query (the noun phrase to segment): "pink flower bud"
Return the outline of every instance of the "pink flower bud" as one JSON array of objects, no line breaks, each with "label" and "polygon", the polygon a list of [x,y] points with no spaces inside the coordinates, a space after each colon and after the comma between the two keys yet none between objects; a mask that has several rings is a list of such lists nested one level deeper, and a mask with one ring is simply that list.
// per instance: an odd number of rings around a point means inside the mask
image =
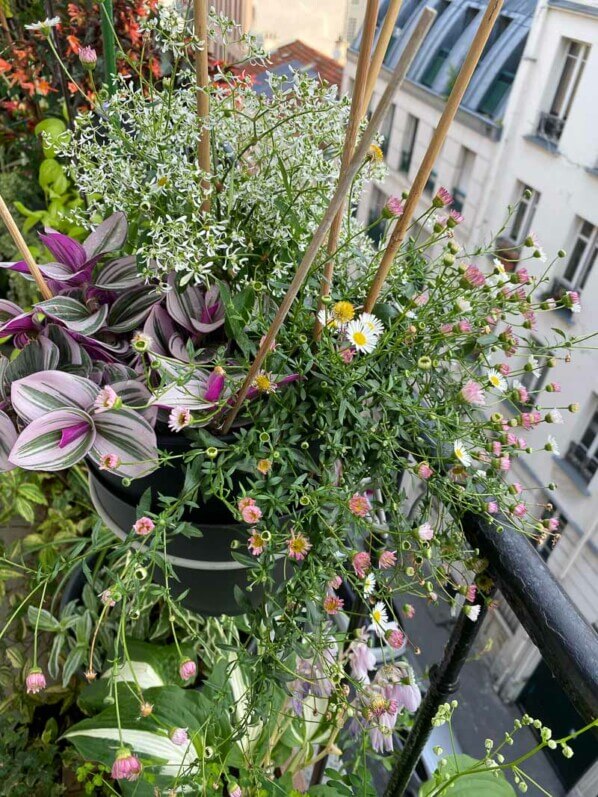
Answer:
[{"label": "pink flower bud", "polygon": [[181,661],[179,668],[179,674],[182,680],[186,681],[189,680],[197,675],[197,667],[195,662],[188,658]]},{"label": "pink flower bud", "polygon": [[46,688],[46,680],[41,668],[34,667],[29,672],[26,678],[26,690],[28,694],[36,694]]},{"label": "pink flower bud", "polygon": [[113,779],[118,780],[137,781],[141,772],[142,767],[138,758],[132,754],[131,750],[123,747],[118,751],[112,766],[111,775]]},{"label": "pink flower bud", "polygon": [[169,735],[170,740],[176,745],[179,746],[185,745],[189,743],[189,737],[186,729],[182,728],[173,728]]}]

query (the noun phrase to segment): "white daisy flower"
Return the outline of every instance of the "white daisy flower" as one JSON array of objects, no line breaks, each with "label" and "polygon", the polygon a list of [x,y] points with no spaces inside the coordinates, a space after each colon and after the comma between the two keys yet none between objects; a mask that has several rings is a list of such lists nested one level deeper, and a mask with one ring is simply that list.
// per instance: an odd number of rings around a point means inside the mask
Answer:
[{"label": "white daisy flower", "polygon": [[378,336],[365,326],[360,319],[351,321],[347,326],[346,331],[347,338],[357,351],[367,353],[371,353],[375,348],[378,340]]},{"label": "white daisy flower", "polygon": [[487,373],[487,377],[490,385],[500,392],[504,392],[507,388],[508,384],[506,380],[498,371],[494,369],[490,369]]},{"label": "white daisy flower", "polygon": [[466,448],[464,443],[460,440],[456,440],[454,443],[454,453],[456,458],[466,467],[471,466],[472,460]]},{"label": "white daisy flower", "polygon": [[558,425],[564,423],[563,417],[558,409],[552,409],[546,414],[545,420],[549,423],[553,423]]},{"label": "white daisy flower", "polygon": [[319,311],[317,315],[318,321],[323,327],[327,327],[335,330],[338,326],[337,322],[333,316],[331,312],[324,308]]},{"label": "white daisy flower", "polygon": [[176,407],[171,410],[168,421],[168,426],[171,431],[178,432],[188,426],[192,421],[192,414],[188,408],[180,407]]},{"label": "white daisy flower", "polygon": [[373,314],[364,312],[360,315],[358,320],[372,333],[377,336],[380,336],[384,331],[384,327],[381,321]]},{"label": "white daisy flower", "polygon": [[366,576],[363,585],[363,593],[365,598],[370,597],[373,593],[375,589],[376,585],[376,581],[374,573],[369,572]]},{"label": "white daisy flower", "polygon": [[387,606],[382,601],[378,601],[374,606],[371,612],[370,617],[372,621],[370,628],[374,630],[380,637],[383,637],[385,633],[389,628],[393,621],[389,621]]},{"label": "white daisy flower", "polygon": [[547,442],[545,446],[546,450],[551,452],[558,456],[560,455],[560,450],[557,442],[553,435],[548,435]]},{"label": "white daisy flower", "polygon": [[464,298],[460,297],[455,302],[455,308],[461,312],[469,312],[472,306],[470,301],[469,301]]},{"label": "white daisy flower", "polygon": [[52,18],[46,18],[45,20],[25,25],[26,29],[34,31],[40,31],[46,33],[52,28],[60,24],[60,17],[56,16]]},{"label": "white daisy flower", "polygon": [[529,365],[532,372],[535,376],[539,377],[541,373],[538,362],[537,358],[532,355],[528,356],[527,364]]}]

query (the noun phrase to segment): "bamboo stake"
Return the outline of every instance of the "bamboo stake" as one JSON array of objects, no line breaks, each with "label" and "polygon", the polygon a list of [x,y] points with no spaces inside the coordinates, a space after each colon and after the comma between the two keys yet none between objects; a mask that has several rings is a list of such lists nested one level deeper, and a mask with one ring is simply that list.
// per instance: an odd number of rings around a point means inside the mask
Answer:
[{"label": "bamboo stake", "polygon": [[[202,171],[209,174],[211,170],[210,143],[210,132],[208,127],[210,104],[207,88],[209,84],[208,61],[208,13],[207,0],[194,0],[195,36],[203,42],[203,49],[196,49],[195,59],[196,71],[197,99],[197,110],[199,122],[201,127],[198,143],[198,165]],[[203,206],[203,210],[209,210],[211,200],[207,199]],[[204,188],[209,187],[209,182],[203,181]]]},{"label": "bamboo stake", "polygon": [[247,393],[260,369],[301,287],[308,275],[320,248],[338,210],[342,205],[351,183],[367,155],[369,146],[393,99],[396,89],[410,65],[421,43],[429,30],[437,12],[427,6],[423,11],[417,24],[359,143],[347,170],[340,177],[336,190],[324,215],[304,255],[293,280],[279,307],[274,319],[262,342],[245,380],[237,395],[234,405],[225,419],[222,428],[223,433],[228,432],[246,397]]},{"label": "bamboo stake", "polygon": [[362,112],[363,117],[371,100],[379,73],[395,26],[402,3],[402,0],[390,0],[389,6],[381,29],[378,38],[371,61],[370,68],[368,72],[366,88],[363,99]]},{"label": "bamboo stake", "polygon": [[2,196],[0,194],[0,215],[9,233],[28,266],[29,270],[35,281],[44,299],[51,299],[53,295],[30,251]]},{"label": "bamboo stake", "polygon": [[[360,125],[364,114],[366,84],[367,82],[378,13],[378,0],[368,0],[365,15],[350,112],[342,153],[339,178],[348,167],[353,155]],[[332,222],[329,234],[327,248],[328,259],[325,265],[320,292],[321,296],[314,327],[314,336],[316,340],[320,337],[322,325],[318,317],[319,313],[324,307],[323,298],[330,293],[334,268],[334,261],[331,255],[337,251],[344,212],[344,201]]]},{"label": "bamboo stake", "polygon": [[454,118],[503,4],[503,0],[491,0],[480,24],[444,109],[414,181],[405,204],[405,208],[392,233],[368,294],[364,307],[365,312],[371,312],[383,285],[392,267],[393,261],[403,242],[411,221],[451,124]]}]

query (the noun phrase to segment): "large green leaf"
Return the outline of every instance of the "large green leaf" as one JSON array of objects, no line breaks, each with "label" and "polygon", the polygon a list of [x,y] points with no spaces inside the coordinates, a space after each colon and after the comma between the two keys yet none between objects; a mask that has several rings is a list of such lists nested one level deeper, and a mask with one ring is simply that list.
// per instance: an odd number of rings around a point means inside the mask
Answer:
[{"label": "large green leaf", "polygon": [[[152,717],[144,718],[139,715],[139,701],[123,683],[117,686],[123,743],[132,749],[141,760],[147,773],[155,777],[155,785],[162,787],[170,785],[173,777],[200,757],[206,728],[213,729],[215,739],[223,740],[230,736],[231,730],[227,713],[217,704],[209,700],[204,693],[175,686],[156,687],[144,690],[143,698],[153,705]],[[111,766],[120,743],[115,706],[110,706],[96,716],[83,721],[72,727],[65,735],[84,758]],[[177,727],[185,727],[194,742],[188,747],[174,745],[167,736],[168,730]],[[136,795],[146,793],[137,790]],[[226,753],[221,745],[220,752]]]},{"label": "large green leaf", "polygon": [[[170,684],[183,685],[178,672],[181,655],[193,658],[194,654],[192,646],[182,643],[180,653],[175,644],[163,645],[153,644],[130,638],[127,642],[127,650],[130,661],[120,667],[116,677],[120,681],[136,682],[142,689],[146,689]],[[109,690],[109,676],[113,673],[109,669],[102,677],[86,686],[79,697],[79,704],[84,711],[91,714],[104,709],[104,702]]]},{"label": "large green leaf", "polygon": [[[438,797],[450,794],[450,797],[516,797],[516,793],[501,771],[485,769],[473,774],[464,775],[452,782],[450,788],[438,792]],[[447,756],[448,763],[443,769],[443,775],[463,772],[475,766],[481,766],[479,761],[467,755],[461,754]],[[437,781],[433,779],[420,786],[419,797],[427,797],[435,793],[438,786]]]}]

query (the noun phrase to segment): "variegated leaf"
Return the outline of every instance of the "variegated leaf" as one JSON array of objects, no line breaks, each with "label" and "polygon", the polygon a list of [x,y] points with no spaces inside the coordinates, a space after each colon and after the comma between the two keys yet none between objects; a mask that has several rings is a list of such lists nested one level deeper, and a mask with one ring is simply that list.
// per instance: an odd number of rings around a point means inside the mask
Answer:
[{"label": "variegated leaf", "polygon": [[201,410],[210,408],[214,406],[214,402],[207,402],[204,398],[207,383],[207,379],[192,379],[182,386],[172,385],[163,390],[156,390],[153,401],[156,406],[165,408],[184,407],[191,410]]},{"label": "variegated leaf", "polygon": [[123,477],[139,478],[153,471],[157,466],[158,452],[156,434],[148,422],[139,413],[124,407],[117,410],[110,410],[94,415],[96,434],[95,441],[88,455],[98,467],[104,455],[115,454],[122,463],[113,471]]},{"label": "variegated leaf", "polygon": [[39,337],[38,339],[30,342],[23,348],[16,358],[9,362],[6,368],[4,376],[4,386],[7,393],[12,382],[37,372],[57,369],[59,362],[59,350],[57,346],[45,337]]},{"label": "variegated leaf", "polygon": [[84,249],[88,260],[106,253],[114,251],[121,248],[126,240],[127,234],[127,223],[125,214],[119,210],[113,214],[96,228],[87,238],[82,245]]},{"label": "variegated leaf", "polygon": [[18,415],[28,423],[54,410],[73,407],[88,411],[92,407],[99,390],[96,384],[85,378],[59,371],[41,371],[16,381],[12,384],[11,393],[11,402]]},{"label": "variegated leaf", "polygon": [[0,471],[8,471],[14,469],[16,466],[10,462],[8,458],[11,450],[18,436],[16,429],[10,418],[4,412],[0,411]]},{"label": "variegated leaf", "polygon": [[[26,470],[57,471],[69,468],[81,461],[89,451],[95,439],[95,431],[93,422],[90,416],[80,409],[69,408],[56,410],[36,419],[21,432],[12,449],[9,458],[11,463]],[[64,431],[83,423],[87,424],[87,431],[61,447],[60,444]]]},{"label": "variegated leaf", "polygon": [[144,322],[152,307],[161,298],[153,289],[143,286],[138,288],[130,290],[118,297],[110,310],[107,329],[112,332],[117,333],[130,332],[137,328]]},{"label": "variegated leaf", "polygon": [[133,288],[138,287],[141,279],[137,269],[135,256],[125,256],[111,261],[102,267],[94,281],[95,287],[105,290],[127,290]]},{"label": "variegated leaf", "polygon": [[154,427],[157,414],[157,408],[151,405],[152,395],[145,385],[135,380],[126,380],[112,383],[111,386],[122,400],[126,406],[137,411]]},{"label": "variegated leaf", "polygon": [[36,309],[53,319],[63,322],[67,328],[84,335],[92,335],[100,330],[104,324],[108,315],[108,305],[103,305],[95,312],[91,314],[86,306],[72,297],[66,296],[57,296],[37,304]]}]

